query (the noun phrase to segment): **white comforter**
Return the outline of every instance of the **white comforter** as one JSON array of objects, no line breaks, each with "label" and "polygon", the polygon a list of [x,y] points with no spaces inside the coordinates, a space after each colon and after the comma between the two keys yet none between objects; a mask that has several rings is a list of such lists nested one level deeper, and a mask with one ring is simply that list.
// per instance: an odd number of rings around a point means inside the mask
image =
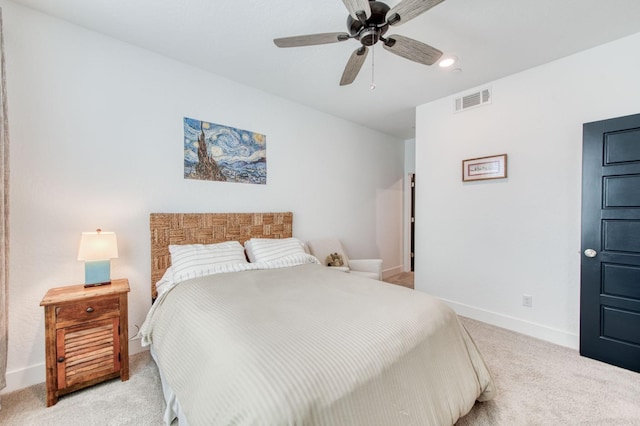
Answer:
[{"label": "white comforter", "polygon": [[225,273],[186,281],[175,286],[156,301],[141,329],[143,344],[152,344],[158,364],[168,385],[172,388],[190,425],[451,425],[471,409],[476,399],[481,401],[493,398],[494,386],[489,371],[471,339],[453,311],[437,299],[420,292],[336,271],[313,263],[293,267]]}]

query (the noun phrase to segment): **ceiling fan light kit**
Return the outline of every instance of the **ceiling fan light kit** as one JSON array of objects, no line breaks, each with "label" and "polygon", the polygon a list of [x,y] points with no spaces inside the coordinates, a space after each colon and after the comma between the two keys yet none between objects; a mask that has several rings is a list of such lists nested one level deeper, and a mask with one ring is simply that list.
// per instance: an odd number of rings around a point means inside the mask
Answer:
[{"label": "ceiling fan light kit", "polygon": [[342,0],[349,13],[347,20],[348,33],[343,32],[314,34],[273,39],[276,46],[284,48],[316,45],[340,42],[352,39],[358,40],[361,44],[352,54],[347,63],[340,81],[341,86],[351,84],[355,79],[365,61],[369,47],[373,47],[380,40],[383,44],[384,49],[406,59],[429,66],[437,62],[442,57],[443,52],[422,42],[400,35],[392,35],[384,37],[390,26],[399,25],[416,17],[445,0],[403,0],[393,8],[382,2],[373,0]]},{"label": "ceiling fan light kit", "polygon": [[458,57],[454,55],[450,55],[448,56],[443,56],[438,63],[438,66],[442,68],[449,68],[457,62]]}]

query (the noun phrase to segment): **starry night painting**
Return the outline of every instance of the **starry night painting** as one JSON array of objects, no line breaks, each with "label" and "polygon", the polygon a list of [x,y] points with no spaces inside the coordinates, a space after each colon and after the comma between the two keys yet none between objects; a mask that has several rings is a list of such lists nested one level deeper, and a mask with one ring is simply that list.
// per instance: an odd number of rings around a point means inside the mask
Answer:
[{"label": "starry night painting", "polygon": [[259,184],[266,184],[266,136],[262,134],[184,117],[184,177],[190,179]]}]

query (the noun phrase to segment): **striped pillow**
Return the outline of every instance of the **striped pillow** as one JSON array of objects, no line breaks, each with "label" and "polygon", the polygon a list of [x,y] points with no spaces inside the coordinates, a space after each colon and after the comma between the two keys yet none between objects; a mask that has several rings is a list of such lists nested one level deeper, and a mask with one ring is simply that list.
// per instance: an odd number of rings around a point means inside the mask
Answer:
[{"label": "striped pillow", "polygon": [[227,265],[232,264],[247,263],[243,247],[238,241],[230,241],[221,243],[205,245],[201,244],[181,245],[170,245],[169,249],[171,256],[174,282],[178,283],[187,279],[204,276],[211,274],[214,265]]},{"label": "striped pillow", "polygon": [[265,239],[253,238],[245,242],[245,247],[249,261],[253,263],[260,262],[265,262],[277,260],[287,256],[302,254],[305,254],[303,243],[296,238],[272,239]]}]

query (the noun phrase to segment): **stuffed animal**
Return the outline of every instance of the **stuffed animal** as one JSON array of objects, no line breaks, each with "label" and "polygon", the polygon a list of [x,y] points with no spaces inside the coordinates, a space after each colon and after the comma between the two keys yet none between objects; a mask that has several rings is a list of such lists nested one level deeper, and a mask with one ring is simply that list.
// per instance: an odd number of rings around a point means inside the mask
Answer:
[{"label": "stuffed animal", "polygon": [[335,253],[331,253],[331,254],[327,256],[326,260],[327,266],[343,266],[344,262],[341,254]]}]

